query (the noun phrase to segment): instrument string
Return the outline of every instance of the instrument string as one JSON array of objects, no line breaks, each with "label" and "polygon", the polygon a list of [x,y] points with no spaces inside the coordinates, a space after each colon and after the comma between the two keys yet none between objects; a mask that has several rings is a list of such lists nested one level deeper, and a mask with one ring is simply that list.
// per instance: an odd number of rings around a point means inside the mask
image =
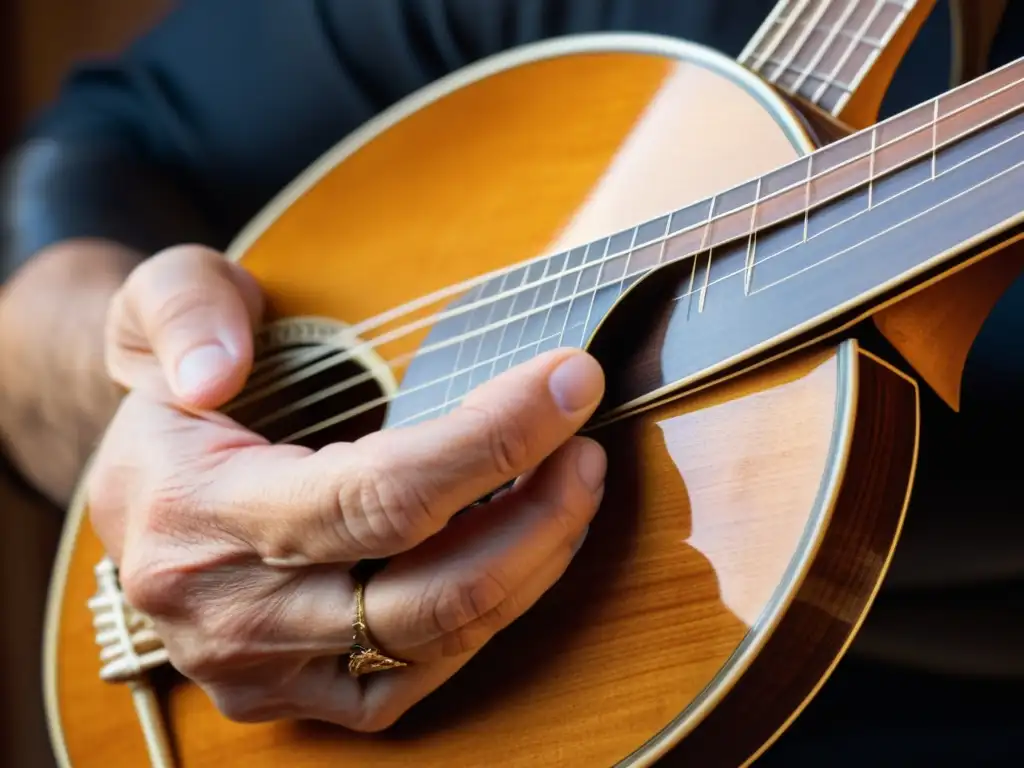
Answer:
[{"label": "instrument string", "polygon": [[[764,46],[754,62],[746,64],[753,70],[759,72],[778,50],[782,42],[795,26],[799,18],[809,4],[810,0],[796,0],[796,7],[792,8],[792,0],[786,0],[786,3],[778,2],[756,37],[741,54],[738,60],[742,63],[748,62],[749,57],[763,41],[768,29],[778,21],[777,28],[769,43]],[[781,21],[777,20],[785,13]]]},{"label": "instrument string", "polygon": [[[829,2],[819,2],[816,9],[812,10],[811,18],[804,24],[803,30],[799,33],[795,42],[769,77],[769,82],[776,83],[779,77],[790,69],[794,63],[829,8]],[[807,4],[805,0],[797,10],[794,25],[806,8]],[[796,85],[792,89],[796,91]]]},{"label": "instrument string", "polygon": [[[841,15],[831,27],[825,40],[819,48],[817,53],[800,74],[792,86],[792,92],[798,92],[809,76],[819,77],[816,70],[853,14],[861,7],[861,0],[850,0]],[[887,0],[873,0],[874,4],[870,13],[849,42],[845,51],[839,58],[830,73],[821,79],[822,83],[812,100],[816,105],[829,87],[837,83],[838,76],[854,51],[866,38],[866,34],[875,17],[880,13]],[[896,25],[903,19],[897,18]]]},{"label": "instrument string", "polygon": [[[464,348],[465,336],[471,332],[471,321],[473,317],[473,313],[466,313],[461,332],[464,337],[460,340],[456,354],[454,366],[457,371],[460,367]],[[447,403],[452,396],[452,388],[457,380],[457,376],[451,376],[448,380],[444,398]],[[481,339],[474,356],[474,361],[476,360],[483,345]]]},{"label": "instrument string", "polygon": [[[790,7],[794,0],[778,0],[755,35],[740,52],[737,61],[755,72],[760,72],[785,36],[792,30],[795,23],[794,15]],[[774,27],[775,31],[770,41],[762,47],[769,33]],[[783,15],[781,22],[777,19]],[[751,60],[756,53],[757,57]]]},{"label": "instrument string", "polygon": [[[707,220],[687,229],[671,232],[671,219],[666,219],[666,232],[644,243],[644,248],[659,244],[661,251],[656,265],[631,273],[625,270],[620,280],[602,284],[598,278],[593,286],[580,290],[579,285],[584,271],[625,256],[625,252],[607,255],[609,241],[605,240],[605,254],[588,262],[586,254],[577,266],[563,268],[554,275],[545,274],[538,280],[531,282],[524,280],[515,289],[499,291],[496,295],[476,299],[464,304],[402,326],[341,351],[325,353],[322,348],[304,351],[293,356],[289,363],[269,372],[281,376],[267,385],[249,390],[224,410],[229,413],[263,399],[287,387],[357,358],[360,353],[373,349],[444,320],[484,307],[555,280],[561,281],[565,276],[575,274],[575,287],[569,295],[529,309],[455,337],[421,347],[416,354],[441,350],[452,344],[457,344],[518,321],[525,321],[536,313],[546,311],[550,314],[554,308],[583,296],[596,297],[596,292],[617,282],[623,285],[627,279],[640,277],[664,265],[667,242],[687,232],[703,227],[705,236],[709,227],[725,216],[709,216]],[[802,187],[808,190],[813,181],[843,166],[868,157],[871,151],[858,154],[824,172],[808,176],[770,195],[759,196],[751,206],[752,212],[776,195]],[[484,281],[516,271],[526,264],[536,264],[546,256],[491,273],[483,278],[475,278],[457,286],[441,289],[430,296],[449,296],[464,290],[467,284],[472,288],[481,286]],[[1023,77],[938,117],[938,121],[947,120],[976,105],[1024,82]],[[979,125],[965,130],[943,143],[951,143],[1018,110],[1012,108]],[[910,135],[925,130],[935,131],[934,120],[898,137],[875,146],[876,153]],[[360,375],[348,384],[334,385],[327,397],[371,378]],[[381,316],[376,316],[353,328],[372,327]],[[404,355],[391,361],[392,366],[403,364],[411,359]],[[422,298],[405,306],[430,306]],[[933,141],[930,151],[934,156],[940,145]],[[862,180],[851,188],[856,189],[871,181]],[[731,216],[747,207],[742,206],[726,214]],[[568,330],[568,311],[562,333]],[[929,152],[924,152],[910,159],[915,161]],[[385,314],[396,317],[396,309]],[[808,156],[809,163],[814,154]],[[851,190],[844,189],[842,195]]]},{"label": "instrument string", "polygon": [[[883,231],[874,233],[861,240],[756,290],[751,293],[761,293],[837,258],[923,216],[952,201],[959,198],[1012,171],[1024,166],[1023,160],[982,180],[970,187],[940,201],[926,210],[900,221]],[[400,391],[393,395],[385,395],[351,409],[328,419],[318,422],[288,436],[281,442],[293,442],[340,423],[406,395],[421,391],[442,382],[447,378],[461,375],[467,371],[455,371],[431,381]],[[1022,130],[990,146],[911,186],[893,195],[869,210],[875,210],[914,190],[962,167],[1024,136]],[[434,414],[440,415],[448,408],[461,402],[463,396],[436,406],[407,417],[389,426],[389,428],[399,427]],[[745,266],[717,278],[710,283],[717,284],[746,274],[747,270]],[[816,237],[836,227],[849,222],[869,212],[865,209],[831,225],[828,229],[814,235]],[[763,264],[784,254],[803,243],[797,243],[765,257],[759,263]],[[702,288],[691,288],[673,299],[677,302],[706,290]],[[543,339],[526,347],[538,345],[547,339]],[[498,356],[503,358],[511,353],[505,352]],[[409,353],[410,358],[416,356],[417,352]]]},{"label": "instrument string", "polygon": [[[814,94],[812,98],[813,103],[818,104],[832,85],[836,84],[840,72],[849,62],[858,46],[866,41],[868,32],[879,16],[886,5],[887,0],[879,0],[865,18],[855,34],[853,40],[828,76]],[[873,61],[872,57],[868,57],[862,66],[862,70],[853,78],[853,82],[858,82],[863,76],[863,72]],[[888,43],[887,39],[871,45],[876,49],[876,54]],[[890,28],[887,37],[889,37],[902,21],[902,17],[899,17]]]},{"label": "instrument string", "polygon": [[[799,0],[794,8],[789,1],[777,3],[758,32],[738,57],[739,62],[776,84],[787,72],[796,75],[794,82],[785,86],[788,93],[798,93],[809,77],[821,81],[808,100],[818,105],[830,87],[838,87],[849,95],[914,7],[916,0],[846,0],[833,24],[822,23],[836,6],[835,0],[806,0]],[[867,56],[859,71],[846,83],[839,82],[838,76],[862,43],[874,48],[874,54]],[[888,5],[895,5],[901,11],[890,23],[886,32],[878,39],[868,37],[868,33]],[[849,38],[845,49],[829,73],[819,72],[818,67],[835,45],[836,40],[841,34]],[[864,1],[872,4],[856,31],[847,30],[845,25],[863,9]],[[782,56],[777,56],[797,25],[801,25],[803,30]],[[816,32],[823,32],[823,38],[814,51],[807,49]],[[807,65],[798,65],[799,58],[805,54],[810,56]],[[804,17],[809,11],[812,17],[805,21]],[[766,72],[766,65],[771,65],[771,72]]]}]

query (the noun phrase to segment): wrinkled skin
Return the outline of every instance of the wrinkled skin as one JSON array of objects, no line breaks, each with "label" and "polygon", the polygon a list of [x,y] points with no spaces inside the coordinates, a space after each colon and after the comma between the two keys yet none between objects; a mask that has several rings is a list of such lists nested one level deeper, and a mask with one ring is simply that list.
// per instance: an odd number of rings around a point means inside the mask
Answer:
[{"label": "wrinkled skin", "polygon": [[[203,687],[226,717],[243,721],[298,717],[324,720],[363,732],[384,729],[463,666],[492,636],[524,613],[564,572],[581,543],[603,493],[605,455],[596,442],[573,436],[597,406],[605,384],[598,364],[583,352],[559,349],[511,370],[473,392],[456,411],[437,420],[314,451],[291,445],[272,445],[215,410],[240,392],[252,363],[252,330],[263,312],[259,288],[246,272],[205,248],[184,245],[159,254],[135,268],[111,304],[107,329],[107,366],[112,377],[129,390],[103,440],[89,475],[91,522],[120,571],[128,602],[153,618],[176,669]],[[354,680],[339,660],[350,648],[355,610],[351,566],[360,559],[392,558],[366,585],[365,610],[374,641],[385,652],[410,665]],[[453,519],[466,505],[515,477],[519,481],[492,502]]]}]

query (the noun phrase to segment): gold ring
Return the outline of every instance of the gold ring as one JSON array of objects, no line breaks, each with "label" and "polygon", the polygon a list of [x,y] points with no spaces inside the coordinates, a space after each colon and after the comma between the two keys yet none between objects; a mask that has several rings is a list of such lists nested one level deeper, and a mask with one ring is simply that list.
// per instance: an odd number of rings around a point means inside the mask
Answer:
[{"label": "gold ring", "polygon": [[408,666],[407,663],[387,656],[380,652],[371,641],[365,615],[364,594],[364,585],[357,581],[355,590],[356,606],[356,616],[353,626],[353,643],[349,651],[348,669],[350,676],[356,677]]}]

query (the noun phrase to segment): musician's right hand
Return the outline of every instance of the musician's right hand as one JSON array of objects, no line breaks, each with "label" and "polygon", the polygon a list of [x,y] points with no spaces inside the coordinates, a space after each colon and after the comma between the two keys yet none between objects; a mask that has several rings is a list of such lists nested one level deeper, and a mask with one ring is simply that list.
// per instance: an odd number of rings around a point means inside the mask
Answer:
[{"label": "musician's right hand", "polygon": [[[251,276],[213,251],[188,245],[158,254],[134,270],[111,305],[107,338],[108,371],[129,391],[101,444],[90,472],[89,501],[92,524],[117,565],[128,602],[153,619],[174,667],[203,687],[226,716],[245,722],[290,717],[322,719],[367,732],[385,727],[458,670],[497,632],[524,613],[565,572],[601,500],[606,459],[596,442],[573,436],[597,405],[604,387],[600,367],[580,351],[557,350],[513,369],[473,392],[455,412],[432,421],[373,434],[351,444],[334,444],[317,451],[270,443],[214,411],[240,391],[252,363],[251,333],[262,312],[260,292]],[[392,558],[365,586],[366,624],[380,652],[409,666],[354,679],[344,661],[353,638],[354,584],[349,568],[358,560]],[[518,476],[518,483],[488,504],[452,517],[487,492]]]}]

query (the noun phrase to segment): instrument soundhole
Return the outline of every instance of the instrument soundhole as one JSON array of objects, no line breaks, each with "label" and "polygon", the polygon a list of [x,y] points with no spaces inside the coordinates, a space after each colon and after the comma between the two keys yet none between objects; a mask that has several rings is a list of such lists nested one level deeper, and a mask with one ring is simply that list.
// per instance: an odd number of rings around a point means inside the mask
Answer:
[{"label": "instrument soundhole", "polygon": [[351,441],[381,428],[387,407],[387,393],[394,387],[379,366],[359,354],[359,340],[346,333],[346,325],[320,318],[291,318],[268,324],[257,333],[254,342],[254,367],[243,391],[223,409],[228,416],[271,441],[297,444],[316,449],[333,442]]}]

